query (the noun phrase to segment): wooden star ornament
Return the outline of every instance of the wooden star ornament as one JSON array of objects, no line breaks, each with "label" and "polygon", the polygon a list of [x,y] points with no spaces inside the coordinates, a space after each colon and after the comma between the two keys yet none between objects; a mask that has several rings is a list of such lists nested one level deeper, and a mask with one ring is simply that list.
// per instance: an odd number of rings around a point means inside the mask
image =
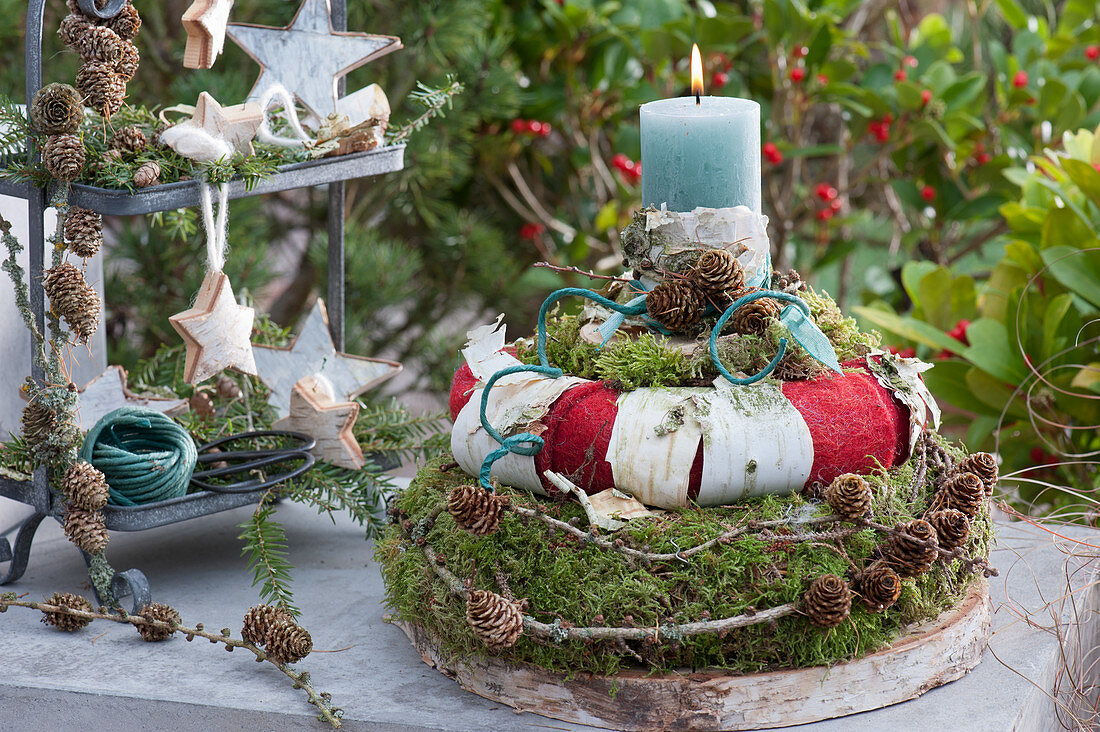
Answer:
[{"label": "wooden star ornament", "polygon": [[187,41],[184,56],[184,67],[191,69],[207,69],[212,67],[216,57],[223,51],[227,21],[235,0],[195,0],[182,16],[182,24],[187,35]]},{"label": "wooden star ornament", "polygon": [[333,397],[332,385],[322,375],[305,376],[295,384],[291,393],[289,415],[275,422],[273,428],[277,430],[286,430],[308,434],[317,441],[312,451],[317,458],[338,466],[354,470],[361,469],[365,463],[361,448],[353,433],[353,428],[359,412],[359,404],[355,402],[337,402]]},{"label": "wooden star ornament", "polygon": [[248,374],[257,374],[250,338],[255,312],[253,308],[237,305],[229,278],[221,271],[211,271],[206,275],[193,307],[170,317],[170,322],[186,343],[186,356],[184,378],[187,383],[197,384],[229,367]]},{"label": "wooden star ornament", "polygon": [[292,392],[299,379],[305,376],[322,375],[332,384],[335,400],[350,401],[371,387],[393,376],[401,370],[401,365],[392,361],[368,358],[336,351],[330,332],[324,300],[318,299],[302,325],[299,333],[289,348],[282,348],[254,345],[253,350],[259,378],[270,388],[269,402],[281,418],[290,413]]},{"label": "wooden star ornament", "polygon": [[251,155],[253,151],[252,142],[263,120],[263,111],[258,103],[248,103],[223,107],[212,95],[204,91],[199,95],[192,118],[171,127],[161,133],[161,139],[179,154],[190,159],[205,162],[211,162],[231,155],[236,152]]},{"label": "wooden star ornament", "polygon": [[109,367],[98,376],[87,383],[79,393],[75,416],[77,427],[83,431],[89,430],[105,415],[123,406],[140,407],[157,411],[172,416],[188,411],[188,400],[180,399],[139,396],[130,391],[127,385],[127,373],[122,366],[115,365]]},{"label": "wooden star ornament", "polygon": [[304,0],[291,24],[283,28],[231,23],[226,30],[230,38],[261,66],[261,73],[249,97],[258,100],[271,86],[280,85],[296,96],[306,109],[321,120],[335,110],[338,80],[351,71],[379,57],[401,48],[400,39],[391,36],[333,31],[329,0]]}]

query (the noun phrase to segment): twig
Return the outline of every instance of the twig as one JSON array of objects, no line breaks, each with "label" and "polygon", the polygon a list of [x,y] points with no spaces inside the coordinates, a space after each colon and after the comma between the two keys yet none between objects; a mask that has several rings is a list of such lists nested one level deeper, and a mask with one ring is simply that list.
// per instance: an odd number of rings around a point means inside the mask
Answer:
[{"label": "twig", "polygon": [[904,537],[909,540],[927,547],[935,548],[942,558],[946,560],[961,559],[964,570],[971,571],[980,566],[986,577],[999,575],[998,569],[989,566],[987,558],[983,557],[966,557],[963,552],[963,547],[949,550],[939,546],[937,542],[930,539],[926,540],[914,536],[902,530],[875,522],[864,518],[861,523],[865,526],[887,534]]},{"label": "twig", "polygon": [[514,162],[509,162],[507,166],[508,172],[525,202],[538,216],[546,226],[571,239],[577,235],[575,228],[556,218],[548,212],[531,190],[519,169]]},{"label": "twig", "polygon": [[277,662],[260,648],[248,642],[230,637],[228,628],[219,633],[206,631],[201,623],[193,627],[173,624],[165,621],[148,619],[140,615],[129,614],[125,615],[75,609],[42,602],[19,600],[14,593],[4,593],[0,598],[0,612],[4,612],[10,607],[24,607],[45,612],[60,613],[92,620],[101,619],[137,627],[146,626],[182,634],[188,642],[196,636],[206,638],[212,643],[222,643],[230,653],[236,648],[245,648],[255,655],[257,662],[268,661],[294,682],[294,688],[303,689],[307,694],[309,703],[314,705],[320,712],[320,718],[337,728],[341,726],[342,709],[332,706],[330,694],[318,693],[311,684],[308,671],[296,671],[287,664]]},{"label": "twig", "polygon": [[630,278],[616,277],[614,276],[597,274],[591,271],[586,271],[574,266],[570,266],[566,267],[554,265],[548,262],[536,262],[532,266],[538,268],[544,268],[563,273],[573,273],[585,276],[592,279],[598,279],[616,281],[626,283],[634,281]]}]

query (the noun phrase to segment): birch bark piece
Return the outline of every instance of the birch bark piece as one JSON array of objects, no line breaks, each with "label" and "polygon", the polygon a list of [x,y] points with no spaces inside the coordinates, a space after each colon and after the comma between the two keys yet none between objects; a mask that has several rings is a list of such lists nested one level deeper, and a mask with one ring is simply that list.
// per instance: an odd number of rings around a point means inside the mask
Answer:
[{"label": "birch bark piece", "polygon": [[689,671],[660,675],[632,669],[610,676],[557,674],[529,664],[510,662],[495,656],[457,656],[442,650],[437,640],[419,626],[408,622],[397,623],[427,664],[455,680],[466,690],[516,709],[572,723],[622,730],[754,730],[810,723],[876,709],[911,699],[931,689],[956,680],[978,665],[990,634],[991,614],[987,583],[977,583],[960,606],[914,628],[885,649],[853,661],[829,666],[740,675]]},{"label": "birch bark piece", "polygon": [[361,469],[366,463],[360,446],[352,431],[360,409],[358,402],[338,402],[332,398],[332,387],[323,376],[306,376],[296,383],[292,392],[289,415],[275,422],[272,428],[305,433],[317,440],[312,453],[319,459],[337,466],[353,470]]},{"label": "birch bark piece", "polygon": [[[646,231],[658,243],[651,247],[649,257],[656,267],[661,268],[668,255],[681,251],[703,247],[727,249],[735,253],[744,270],[746,283],[758,285],[769,261],[770,245],[767,233],[767,218],[744,205],[719,209],[699,207],[690,212],[677,212],[652,208],[646,212]],[[655,283],[642,279],[649,287]]]},{"label": "birch bark piece", "polygon": [[[478,389],[473,392],[470,400],[463,408],[456,419],[451,432],[451,449],[454,459],[466,473],[472,476],[478,476],[485,457],[500,446],[480,425],[480,403],[483,389]],[[546,494],[536,470],[534,457],[509,454],[493,463],[490,476],[503,484],[528,490],[541,495]]]},{"label": "birch bark piece", "polygon": [[777,385],[762,383],[746,386],[735,386],[723,381],[697,400],[697,418],[703,426],[703,469],[698,501],[703,507],[734,503],[745,498],[797,492],[805,485],[811,472],[814,455],[812,437],[806,422]]},{"label": "birch bark piece", "polygon": [[255,315],[254,308],[237,305],[229,278],[221,271],[210,271],[205,277],[193,307],[169,318],[171,324],[186,343],[184,378],[187,383],[198,384],[229,367],[248,374],[257,374],[250,337]]},{"label": "birch bark piece", "polygon": [[615,486],[629,493],[646,505],[668,508],[687,506],[690,470],[702,436],[701,426],[693,416],[695,400],[711,390],[704,388],[644,388],[621,394],[617,401],[617,414],[605,459],[611,466]]},{"label": "birch bark piece", "polygon": [[88,431],[103,416],[123,406],[131,406],[154,410],[169,416],[174,416],[187,412],[189,408],[188,401],[183,399],[138,396],[131,392],[127,385],[127,373],[122,366],[113,365],[86,384],[79,394],[75,416],[76,425],[82,431]]}]

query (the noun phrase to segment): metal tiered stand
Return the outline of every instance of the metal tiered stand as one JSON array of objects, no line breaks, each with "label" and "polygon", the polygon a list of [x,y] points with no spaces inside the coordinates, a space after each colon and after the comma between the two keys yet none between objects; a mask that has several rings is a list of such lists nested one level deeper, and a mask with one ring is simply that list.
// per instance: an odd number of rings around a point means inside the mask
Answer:
[{"label": "metal tiered stand", "polygon": [[[278,172],[247,190],[242,180],[230,183],[229,198],[235,198],[328,184],[328,278],[327,303],[333,340],[338,351],[344,348],[344,221],[346,180],[373,176],[403,169],[404,144],[343,156],[283,166]],[[103,510],[108,531],[138,531],[151,529],[259,502],[266,491],[266,487],[249,492],[223,493],[205,490],[168,500],[136,506],[108,506]],[[0,586],[18,580],[25,572],[34,535],[42,520],[48,516],[63,521],[63,506],[50,487],[45,468],[38,468],[30,481],[19,481],[0,475],[0,495],[34,507],[34,514],[7,533],[17,532],[14,547],[5,536],[0,536]],[[191,181],[153,186],[135,193],[72,183],[68,203],[109,215],[137,215],[198,205],[200,200],[199,182]],[[27,199],[29,214],[29,282],[40,282],[44,266],[46,190],[30,184],[16,184],[0,180],[0,194]],[[26,23],[26,95],[28,102],[41,87],[42,37],[45,0],[29,0]],[[135,613],[152,599],[147,577],[139,569],[129,569],[115,574],[111,588],[117,599],[129,597]],[[128,0],[111,0],[100,10],[94,0],[78,0],[80,9],[88,16],[113,18]],[[44,294],[41,286],[30,288],[31,308],[40,330],[44,330]],[[336,30],[346,29],[346,0],[331,0],[332,22]],[[43,371],[32,363],[31,376],[41,383]],[[30,143],[26,151],[28,162],[34,162],[37,153]]]}]

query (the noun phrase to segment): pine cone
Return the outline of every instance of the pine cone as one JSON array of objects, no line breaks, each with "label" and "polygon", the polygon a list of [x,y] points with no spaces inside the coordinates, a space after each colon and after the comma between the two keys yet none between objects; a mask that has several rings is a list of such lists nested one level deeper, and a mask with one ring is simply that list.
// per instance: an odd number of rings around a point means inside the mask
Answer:
[{"label": "pine cone", "polygon": [[242,393],[240,388],[236,381],[232,378],[223,374],[218,379],[216,383],[216,390],[219,398],[226,400],[233,400],[241,397]]},{"label": "pine cone", "polygon": [[122,39],[110,28],[102,26],[89,26],[76,40],[76,49],[85,62],[99,62],[114,65],[119,61],[121,54]]},{"label": "pine cone", "polygon": [[42,88],[34,95],[29,110],[29,116],[32,124],[38,132],[51,135],[76,133],[84,116],[83,101],[79,92],[71,85],[59,83],[51,83]]},{"label": "pine cone", "polygon": [[699,324],[704,308],[702,294],[694,284],[680,280],[668,280],[656,286],[646,295],[646,305],[649,316],[658,323],[672,332],[688,333],[694,330]]},{"label": "pine cone", "polygon": [[509,506],[509,500],[475,485],[465,485],[453,488],[448,498],[447,508],[458,527],[476,536],[485,536],[493,533],[498,529],[501,512]]},{"label": "pine cone", "polygon": [[848,617],[851,607],[851,592],[846,582],[835,574],[825,574],[815,579],[804,594],[802,608],[811,623],[823,628],[831,628],[840,624]]},{"label": "pine cone", "polygon": [[[750,302],[738,308],[729,319],[735,331],[741,334],[752,334],[759,335],[765,333],[773,319],[778,319],[782,309],[782,304],[777,299],[764,297]],[[744,288],[731,296],[735,300],[748,294],[763,291],[759,288]]]},{"label": "pine cone", "polygon": [[905,533],[891,535],[885,551],[889,564],[903,577],[916,577],[928,570],[939,557],[937,537],[935,529],[926,520],[916,519],[906,523],[899,523],[894,527],[897,531]]},{"label": "pine cone", "polygon": [[48,136],[42,150],[42,161],[46,169],[53,178],[60,181],[69,182],[76,180],[82,171],[85,161],[85,152],[81,138],[73,134],[57,134]]},{"label": "pine cone", "polygon": [[953,472],[971,473],[982,479],[987,495],[993,494],[998,478],[998,465],[994,455],[985,452],[971,453],[956,465]]},{"label": "pine cone", "polygon": [[77,344],[86,344],[98,328],[101,302],[94,289],[89,286],[82,301],[81,308],[65,317],[65,321]]},{"label": "pine cone", "polygon": [[[44,615],[40,620],[44,623],[53,626],[65,632],[72,632],[82,629],[92,622],[92,619],[57,611],[43,611]],[[68,593],[55,593],[44,601],[49,605],[92,613],[93,607],[87,599],[81,596]]]},{"label": "pine cone", "polygon": [[282,664],[292,664],[306,657],[311,651],[313,646],[311,637],[307,630],[297,624],[288,615],[276,619],[272,625],[265,647],[267,654],[276,662]]},{"label": "pine cone", "polygon": [[81,39],[90,29],[95,27],[95,23],[80,13],[72,13],[63,18],[59,26],[58,35],[65,46],[74,50],[78,50],[78,45]]},{"label": "pine cone", "polygon": [[78,342],[86,342],[97,328],[101,303],[95,289],[87,284],[81,271],[73,264],[66,262],[57,267],[46,270],[43,282],[44,289],[50,300],[51,308],[63,318]]},{"label": "pine cone", "polygon": [[965,545],[969,534],[970,526],[970,521],[966,514],[956,509],[946,509],[930,513],[928,521],[934,528],[937,535],[938,544],[941,548],[952,551]]},{"label": "pine cone", "polygon": [[56,430],[59,424],[57,413],[37,402],[32,401],[24,407],[21,417],[22,433],[28,445],[33,446],[40,443]]},{"label": "pine cone", "polygon": [[109,538],[102,514],[69,506],[66,512],[64,523],[64,532],[71,542],[80,549],[89,554],[97,554],[105,550],[109,542]]},{"label": "pine cone", "polygon": [[127,41],[123,41],[120,47],[120,55],[115,67],[116,74],[120,77],[124,84],[134,78],[140,66],[140,54],[137,48],[134,44]]},{"label": "pine cone", "polygon": [[841,475],[834,479],[825,492],[825,499],[832,509],[843,518],[852,521],[865,517],[870,508],[872,493],[870,486],[862,476],[850,473]]},{"label": "pine cone", "polygon": [[168,605],[159,603],[152,603],[144,606],[139,615],[149,621],[160,621],[171,624],[172,628],[165,628],[144,624],[136,626],[142,639],[147,642],[158,642],[168,639],[179,625],[181,621],[181,616],[175,609]]},{"label": "pine cone", "polygon": [[981,478],[972,473],[966,472],[960,473],[956,472],[944,483],[934,500],[935,509],[943,509],[948,508],[960,510],[970,518],[976,516],[982,507],[985,499],[985,486]]},{"label": "pine cone", "polygon": [[777,271],[773,272],[771,278],[771,289],[781,291],[801,290],[805,289],[805,285],[801,277],[797,271],[793,269],[789,269],[785,275]]},{"label": "pine cone", "polygon": [[161,172],[160,165],[154,161],[150,161],[143,164],[135,170],[133,177],[134,185],[138,188],[143,188],[159,184],[159,176]]},{"label": "pine cone", "polygon": [[264,604],[251,607],[244,616],[242,631],[242,636],[245,640],[258,646],[262,646],[266,644],[277,622],[293,621],[293,617],[282,607]]},{"label": "pine cone", "polygon": [[66,472],[62,484],[62,490],[68,498],[69,506],[91,512],[100,510],[107,504],[109,495],[108,485],[104,474],[89,463],[81,461],[73,464]]},{"label": "pine cone", "polygon": [[108,146],[111,149],[120,150],[124,152],[139,152],[147,148],[148,142],[144,134],[139,127],[131,125],[117,130],[109,137]]},{"label": "pine cone", "polygon": [[82,65],[76,77],[77,87],[84,96],[86,104],[108,119],[121,108],[126,92],[125,81],[115,71],[114,63],[88,62]]},{"label": "pine cone", "polygon": [[894,570],[882,563],[877,563],[857,574],[853,581],[854,589],[861,597],[866,608],[873,612],[881,612],[894,603],[900,596],[902,589],[902,580]]},{"label": "pine cone", "polygon": [[102,218],[100,214],[92,210],[71,206],[65,217],[64,233],[68,248],[75,255],[85,259],[94,256],[99,250],[102,244]]},{"label": "pine cone", "polygon": [[128,41],[133,40],[137,35],[140,29],[142,21],[138,12],[132,3],[127,3],[119,12],[116,16],[106,21],[105,25],[115,32],[121,38]]},{"label": "pine cone", "polygon": [[490,591],[472,590],[467,594],[466,613],[467,621],[480,640],[493,651],[514,646],[523,632],[523,619],[518,604]]},{"label": "pine cone", "polygon": [[744,287],[744,272],[734,253],[725,249],[708,249],[701,256],[694,271],[695,281],[706,297],[714,301],[715,305],[721,307],[728,306],[732,301],[730,295]]}]

